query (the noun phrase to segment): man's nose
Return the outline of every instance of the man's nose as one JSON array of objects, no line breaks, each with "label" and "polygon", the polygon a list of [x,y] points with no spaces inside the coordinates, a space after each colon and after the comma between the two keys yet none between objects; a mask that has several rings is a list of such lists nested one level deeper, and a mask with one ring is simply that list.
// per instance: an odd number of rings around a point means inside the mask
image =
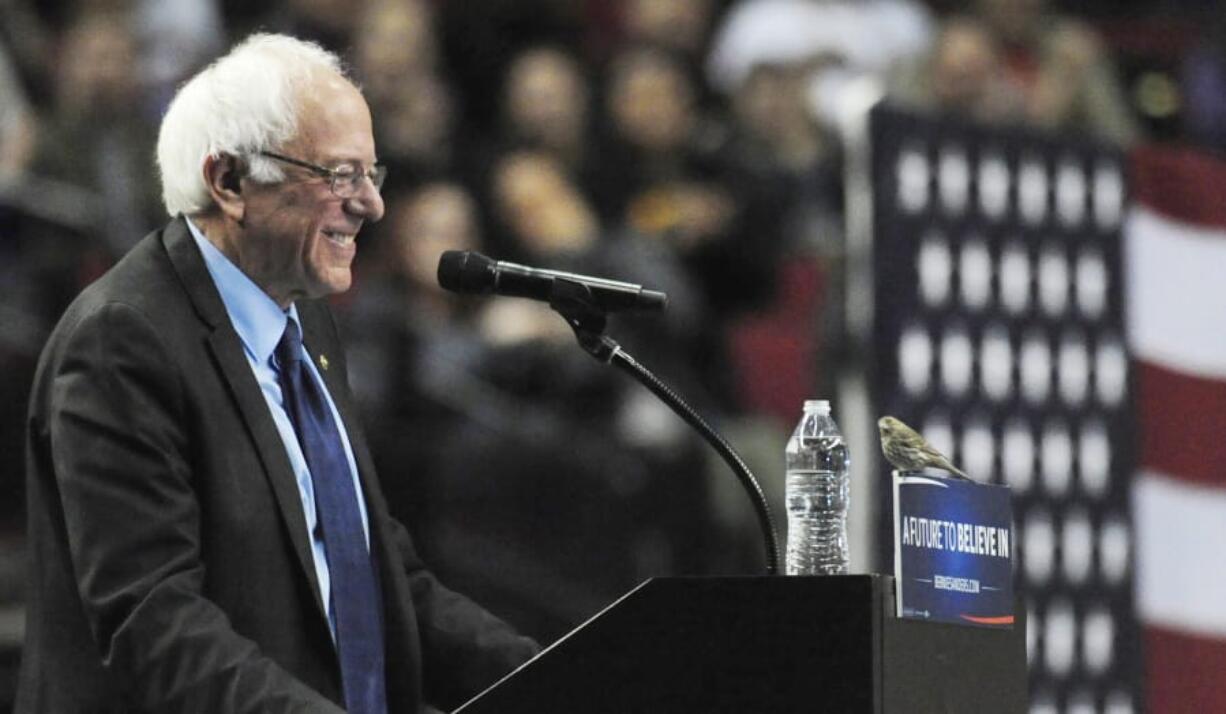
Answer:
[{"label": "man's nose", "polygon": [[380,191],[369,178],[363,178],[355,195],[345,201],[345,207],[347,211],[368,221],[375,222],[383,218],[385,207],[383,199]]}]

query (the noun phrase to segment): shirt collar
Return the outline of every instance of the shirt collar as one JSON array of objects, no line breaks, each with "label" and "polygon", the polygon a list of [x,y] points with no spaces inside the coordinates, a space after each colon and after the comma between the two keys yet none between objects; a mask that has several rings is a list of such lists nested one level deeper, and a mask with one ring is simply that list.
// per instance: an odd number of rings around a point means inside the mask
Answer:
[{"label": "shirt collar", "polygon": [[270,297],[208,240],[190,218],[185,218],[190,232],[202,253],[207,269],[218,289],[231,321],[249,355],[259,364],[268,363],[285,329],[287,318],[300,323],[295,305],[291,304],[289,310],[283,310]]}]

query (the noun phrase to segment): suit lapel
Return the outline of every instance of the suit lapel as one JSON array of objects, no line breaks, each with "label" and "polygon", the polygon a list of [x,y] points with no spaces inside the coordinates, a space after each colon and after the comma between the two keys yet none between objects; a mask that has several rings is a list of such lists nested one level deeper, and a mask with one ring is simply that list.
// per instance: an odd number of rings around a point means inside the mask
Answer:
[{"label": "suit lapel", "polygon": [[260,458],[274,494],[282,519],[304,575],[308,579],[320,617],[326,619],[301,500],[286,450],[244,353],[241,342],[230,321],[224,305],[184,220],[179,217],[165,229],[163,239],[167,252],[198,314],[209,329],[208,345],[236,402],[244,424]]}]

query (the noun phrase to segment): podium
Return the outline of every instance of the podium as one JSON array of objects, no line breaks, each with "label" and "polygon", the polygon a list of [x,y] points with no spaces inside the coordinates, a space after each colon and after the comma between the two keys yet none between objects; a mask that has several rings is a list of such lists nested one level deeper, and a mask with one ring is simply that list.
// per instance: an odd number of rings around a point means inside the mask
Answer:
[{"label": "podium", "polygon": [[988,629],[904,620],[894,616],[893,578],[882,574],[815,577],[660,578],[648,580],[459,709],[456,714],[574,713],[607,714],[758,713],[917,714],[927,712],[1023,712],[1027,711],[1025,625],[1020,609],[1013,629]]}]

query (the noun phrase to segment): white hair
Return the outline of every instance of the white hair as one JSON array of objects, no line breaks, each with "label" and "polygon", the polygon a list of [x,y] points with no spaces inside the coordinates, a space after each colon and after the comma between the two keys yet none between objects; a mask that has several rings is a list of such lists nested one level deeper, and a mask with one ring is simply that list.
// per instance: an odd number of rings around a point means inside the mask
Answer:
[{"label": "white hair", "polygon": [[280,166],[256,154],[260,151],[274,150],[295,137],[304,90],[321,71],[346,77],[339,57],[316,44],[280,34],[253,34],[185,83],[173,98],[162,121],[157,144],[157,162],[161,177],[163,202],[170,216],[196,214],[213,204],[203,171],[205,158],[227,154],[246,158],[249,176],[257,181],[274,182],[284,178]]}]

